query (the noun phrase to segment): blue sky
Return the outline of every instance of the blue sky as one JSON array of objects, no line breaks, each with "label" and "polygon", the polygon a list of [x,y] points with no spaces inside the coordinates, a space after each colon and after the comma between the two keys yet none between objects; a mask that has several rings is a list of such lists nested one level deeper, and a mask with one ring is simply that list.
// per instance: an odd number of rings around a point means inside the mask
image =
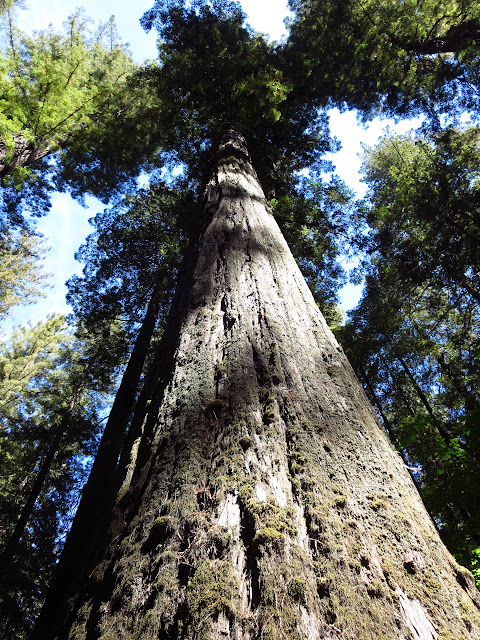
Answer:
[{"label": "blue sky", "polygon": [[[63,283],[74,273],[81,273],[81,265],[73,259],[74,254],[91,229],[87,220],[104,207],[99,201],[93,198],[86,198],[87,208],[83,208],[66,194],[56,194],[53,198],[53,205],[50,214],[39,221],[38,228],[43,233],[50,248],[45,261],[45,270],[52,274],[50,288],[46,291],[47,297],[34,305],[16,308],[11,320],[4,327],[7,332],[13,324],[23,323],[29,320],[35,322],[53,312],[69,312],[65,302],[66,288]],[[120,0],[113,4],[104,0],[27,0],[27,10],[18,11],[19,25],[26,32],[46,28],[50,23],[59,29],[62,22],[78,5],[84,6],[86,14],[98,22],[106,22],[114,12],[119,33],[123,41],[129,43],[134,59],[139,62],[156,57],[156,33],[145,34],[139,23],[139,19],[145,10],[151,8],[153,0],[138,0],[134,3]],[[386,126],[394,124],[386,120],[375,120],[366,127],[358,126],[354,112],[339,113],[336,109],[331,115],[331,130],[342,142],[342,150],[330,158],[335,163],[337,174],[361,196],[364,192],[364,186],[359,180],[361,144],[374,145]],[[242,5],[252,27],[267,34],[273,39],[280,39],[286,32],[283,22],[288,13],[286,0],[242,0]],[[342,304],[344,311],[355,306],[360,294],[360,288],[347,285],[343,291]],[[395,128],[404,131],[412,127],[412,123],[402,123]]]}]

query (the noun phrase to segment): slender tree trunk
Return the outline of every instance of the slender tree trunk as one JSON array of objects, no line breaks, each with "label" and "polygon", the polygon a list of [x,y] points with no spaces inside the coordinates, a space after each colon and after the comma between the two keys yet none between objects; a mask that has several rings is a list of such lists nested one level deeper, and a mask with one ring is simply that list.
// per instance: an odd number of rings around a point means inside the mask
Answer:
[{"label": "slender tree trunk", "polygon": [[191,257],[179,287],[161,352],[172,357],[158,364],[156,389],[144,416],[143,440],[129,488],[114,508],[110,529],[84,587],[70,603],[70,614],[62,624],[53,616],[36,637],[83,639],[162,639],[311,640],[323,638],[419,640],[480,637],[480,599],[470,574],[456,564],[441,542],[406,469],[382,430],[340,347],[326,325],[267,206],[241,136],[229,130],[220,145],[217,169],[207,189],[209,223]]},{"label": "slender tree trunk", "polygon": [[439,434],[448,446],[452,440],[452,435],[446,427],[441,419],[437,417],[424,392],[421,388],[410,369],[403,358],[399,354],[395,354],[412,384],[423,405],[434,422],[434,424]]},{"label": "slender tree trunk", "polygon": [[389,436],[391,441],[396,445],[397,441],[393,427],[386,415],[372,383],[363,365],[357,357],[352,353],[355,367],[363,380],[369,396],[371,400],[377,408],[382,421]]},{"label": "slender tree trunk", "polygon": [[20,514],[13,530],[7,541],[0,557],[0,564],[4,565],[11,557],[15,553],[15,549],[23,534],[26,524],[30,520],[36,502],[44,485],[46,479],[50,471],[51,466],[57,452],[61,439],[61,434],[57,434],[49,446],[45,456],[36,474],[34,482],[20,512]]},{"label": "slender tree trunk", "polygon": [[401,384],[398,383],[395,373],[391,369],[388,363],[386,358],[382,358],[382,363],[390,379],[393,390],[397,393],[409,414],[412,416],[417,415],[413,408],[411,404],[409,399],[403,389]]},{"label": "slender tree trunk", "polygon": [[[452,434],[441,419],[436,415],[425,394],[416,380],[413,374],[403,358],[398,353],[395,354],[415,389],[416,392],[425,408],[429,414],[440,436],[444,441],[447,446],[451,444],[453,438]],[[469,450],[467,454],[474,463],[478,464],[477,456]]]},{"label": "slender tree trunk", "polygon": [[87,482],[82,492],[82,497],[58,565],[33,637],[44,638],[43,623],[49,624],[51,618],[59,615],[59,602],[64,602],[75,593],[82,581],[101,528],[100,524],[109,508],[111,500],[116,468],[129,419],[133,410],[143,368],[158,316],[160,291],[157,284],[157,288],[152,295],[136,342],[118,390]]},{"label": "slender tree trunk", "polygon": [[0,557],[0,563],[3,564],[9,561],[14,553],[17,545],[23,535],[25,527],[32,515],[34,507],[43,488],[46,479],[49,473],[54,459],[58,451],[62,441],[68,429],[68,424],[72,414],[81,394],[81,390],[77,390],[74,394],[71,400],[68,408],[63,416],[59,425],[55,430],[56,434],[53,438],[41,463],[31,488],[20,512],[19,517],[11,534],[7,541]]},{"label": "slender tree trunk", "polygon": [[398,353],[394,352],[394,354],[398,359],[403,369],[407,376],[410,380],[414,388],[417,395],[430,417],[437,421],[437,418],[425,394],[415,378],[413,374],[408,366],[405,361]]}]

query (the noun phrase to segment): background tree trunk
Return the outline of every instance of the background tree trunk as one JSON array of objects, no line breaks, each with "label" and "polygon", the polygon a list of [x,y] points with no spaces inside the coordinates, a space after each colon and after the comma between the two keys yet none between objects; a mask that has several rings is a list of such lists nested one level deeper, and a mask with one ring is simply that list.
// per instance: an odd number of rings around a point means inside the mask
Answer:
[{"label": "background tree trunk", "polygon": [[143,369],[159,313],[160,283],[157,283],[151,297],[135,344],[114,400],[89,477],[83,489],[81,499],[48,592],[46,600],[32,637],[42,639],[54,620],[60,620],[64,613],[64,606],[85,580],[88,567],[95,552],[95,545],[101,537],[101,524],[111,505],[112,493],[115,488],[115,475],[129,420],[135,406],[135,401]]},{"label": "background tree trunk", "polygon": [[480,638],[480,599],[470,574],[458,566],[442,544],[404,465],[378,425],[371,408],[342,351],[326,325],[269,210],[240,135],[229,130],[220,146],[217,170],[207,188],[206,215],[212,215],[178,288],[157,370],[158,384],[143,417],[143,438],[129,488],[117,503],[103,547],[62,631],[45,631],[41,638],[109,639],[185,638],[288,639],[345,638],[358,640]]}]

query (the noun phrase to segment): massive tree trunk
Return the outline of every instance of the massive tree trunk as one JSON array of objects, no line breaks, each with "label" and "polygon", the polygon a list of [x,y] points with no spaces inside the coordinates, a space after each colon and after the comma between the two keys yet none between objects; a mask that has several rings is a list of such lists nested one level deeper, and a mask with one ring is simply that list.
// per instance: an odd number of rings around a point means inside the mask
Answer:
[{"label": "massive tree trunk", "polygon": [[45,626],[40,637],[82,640],[220,638],[279,640],[330,638],[369,640],[480,638],[480,598],[469,573],[457,565],[442,544],[404,465],[379,426],[345,356],[326,325],[266,203],[241,136],[229,130],[220,145],[217,168],[207,190],[206,216],[211,217],[190,257],[174,303],[156,371],[154,391],[142,418],[143,434],[129,487],[115,506],[103,548],[99,549],[86,585],[70,604],[71,610],[62,629]]}]

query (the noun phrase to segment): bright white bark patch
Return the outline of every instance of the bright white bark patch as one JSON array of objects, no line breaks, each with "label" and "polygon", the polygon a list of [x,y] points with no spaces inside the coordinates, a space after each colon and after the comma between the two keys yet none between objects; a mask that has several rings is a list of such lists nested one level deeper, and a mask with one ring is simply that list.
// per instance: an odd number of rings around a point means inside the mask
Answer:
[{"label": "bright white bark patch", "polygon": [[286,494],[277,477],[270,475],[269,479],[269,483],[274,497],[280,506],[283,507],[287,505],[287,498]]},{"label": "bright white bark patch", "polygon": [[222,527],[230,529],[240,525],[240,508],[238,504],[237,496],[232,494],[228,494],[227,498],[221,506],[220,506],[217,524]]},{"label": "bright white bark patch", "polygon": [[416,640],[434,640],[438,637],[423,608],[418,600],[410,600],[404,592],[400,588],[396,588],[396,592],[399,597],[401,606],[405,619],[405,623],[412,632]]},{"label": "bright white bark patch", "polygon": [[264,502],[267,500],[267,493],[265,489],[261,484],[257,484],[255,488],[256,499],[259,501]]}]

